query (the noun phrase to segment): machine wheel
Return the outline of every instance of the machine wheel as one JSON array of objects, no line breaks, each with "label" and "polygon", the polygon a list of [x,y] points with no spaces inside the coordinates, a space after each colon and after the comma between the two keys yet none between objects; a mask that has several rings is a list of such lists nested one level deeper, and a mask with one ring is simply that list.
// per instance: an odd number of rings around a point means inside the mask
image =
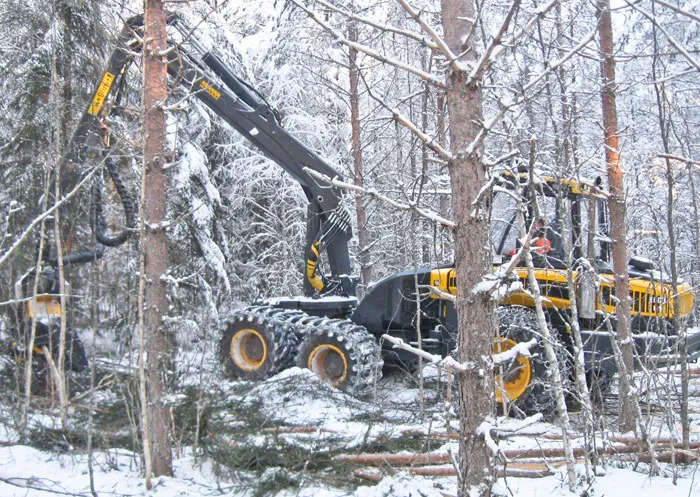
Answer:
[{"label": "machine wheel", "polygon": [[297,357],[297,366],[311,370],[328,383],[354,396],[360,397],[370,395],[376,382],[380,377],[383,364],[380,355],[380,348],[373,336],[363,327],[349,321],[320,318],[310,318],[298,322],[304,337]]},{"label": "machine wheel", "polygon": [[[500,337],[494,342],[494,353],[506,352],[518,343],[528,342],[535,337],[539,343],[530,349],[531,357],[519,356],[508,363],[500,365],[496,371],[496,398],[500,411],[509,414],[529,416],[541,412],[546,419],[550,419],[554,416],[556,404],[549,363],[547,360],[541,336],[536,324],[536,315],[531,309],[514,306],[499,308],[499,321]],[[562,353],[559,362],[562,369],[566,368],[566,358]],[[567,376],[563,373],[562,379],[566,380]]]},{"label": "machine wheel", "polygon": [[281,318],[284,313],[281,309],[258,307],[244,310],[236,315],[227,325],[223,332],[219,350],[220,356],[226,375],[232,378],[250,380],[258,380],[267,378],[288,367],[293,364],[297,348],[297,339],[292,327]]}]

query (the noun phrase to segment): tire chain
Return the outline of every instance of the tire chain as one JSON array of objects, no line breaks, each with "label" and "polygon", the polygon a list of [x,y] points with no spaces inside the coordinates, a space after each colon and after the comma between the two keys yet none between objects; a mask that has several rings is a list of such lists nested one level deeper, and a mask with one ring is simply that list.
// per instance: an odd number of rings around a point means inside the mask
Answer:
[{"label": "tire chain", "polygon": [[278,354],[284,358],[279,365],[280,371],[294,365],[299,346],[306,336],[324,333],[328,336],[334,336],[340,341],[346,343],[353,365],[350,386],[345,389],[348,394],[358,397],[366,396],[370,394],[381,375],[383,364],[378,343],[367,329],[348,320],[311,316],[300,310],[288,310],[265,305],[247,307],[234,313],[232,321],[255,321],[259,323],[268,322],[280,331],[276,336],[294,337],[278,345]]},{"label": "tire chain", "polygon": [[299,344],[296,331],[286,319],[302,311],[289,311],[285,312],[285,310],[268,306],[252,306],[235,312],[226,327],[235,322],[255,322],[259,324],[265,323],[275,331],[276,343],[276,364],[279,371],[286,369],[294,365],[298,349]]}]

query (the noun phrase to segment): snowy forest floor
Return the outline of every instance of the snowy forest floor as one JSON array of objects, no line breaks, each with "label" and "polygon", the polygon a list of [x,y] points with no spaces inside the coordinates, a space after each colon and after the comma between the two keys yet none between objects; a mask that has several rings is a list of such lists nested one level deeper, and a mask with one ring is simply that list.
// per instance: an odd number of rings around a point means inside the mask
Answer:
[{"label": "snowy forest floor", "polygon": [[[17,430],[21,400],[5,387],[0,407],[0,494],[4,497],[66,495],[92,495],[121,496],[153,495],[161,496],[238,495],[248,497],[277,496],[438,497],[457,495],[456,476],[421,476],[413,473],[454,474],[451,454],[457,455],[457,419],[446,408],[444,381],[433,369],[426,368],[424,413],[420,414],[418,379],[401,370],[389,371],[378,384],[375,398],[366,402],[348,396],[328,386],[306,370],[293,368],[260,383],[224,381],[211,351],[194,346],[178,357],[178,392],[170,397],[174,438],[174,478],[159,477],[150,493],[145,490],[137,439],[137,386],[132,361],[115,361],[93,356],[96,374],[95,389],[89,390],[90,373],[72,377],[71,404],[67,427],[61,429],[59,413],[38,381],[28,429],[23,439]],[[662,463],[660,476],[649,477],[649,465],[641,461],[629,439],[615,433],[616,405],[614,392],[600,409],[596,445],[607,450],[596,467],[589,468],[587,482],[583,459],[579,459],[577,495],[635,497],[700,495],[700,455],[697,450],[687,454],[688,465]],[[498,440],[509,457],[508,472],[526,474],[529,478],[510,476],[499,479],[495,489],[501,496],[569,496],[563,459],[556,451],[562,447],[560,428],[553,424],[540,422]],[[647,426],[652,437],[660,441],[672,435],[679,440],[679,374],[666,369],[647,381],[640,378],[647,394],[642,409],[649,416]],[[690,387],[691,442],[700,442],[700,372],[694,367]],[[407,461],[383,457],[373,468],[347,459],[346,454],[409,454]],[[94,433],[92,455],[86,450],[88,432]],[[505,429],[514,421],[500,417],[496,424]],[[423,461],[411,460],[411,454],[432,454]],[[575,448],[583,445],[582,435],[573,433]],[[580,425],[579,414],[571,413],[574,428]],[[12,368],[6,363],[4,377],[9,379]],[[669,452],[659,441],[659,452]],[[92,404],[93,420],[88,416]]]}]

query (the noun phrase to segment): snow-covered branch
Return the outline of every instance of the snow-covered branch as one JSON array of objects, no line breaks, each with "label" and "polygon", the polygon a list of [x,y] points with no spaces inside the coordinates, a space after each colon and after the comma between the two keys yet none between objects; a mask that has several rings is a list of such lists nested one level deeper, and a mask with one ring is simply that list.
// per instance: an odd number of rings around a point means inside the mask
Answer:
[{"label": "snow-covered branch", "polygon": [[450,356],[442,357],[425,351],[412,346],[406,343],[402,339],[386,334],[382,335],[382,339],[387,341],[393,344],[393,348],[407,351],[432,363],[437,366],[447,368],[458,371],[463,372],[469,371],[474,369],[475,365],[468,363],[460,363]]},{"label": "snow-covered branch", "polygon": [[700,161],[695,160],[681,156],[677,156],[672,154],[658,153],[657,157],[673,160],[696,166],[700,166]]},{"label": "snow-covered branch", "polygon": [[597,26],[575,46],[558,60],[551,63],[547,69],[541,73],[523,88],[520,97],[511,100],[507,102],[501,102],[501,107],[498,113],[488,121],[483,124],[482,128],[475,138],[464,151],[464,155],[472,155],[474,151],[479,149],[481,145],[490,131],[504,116],[511,108],[525,101],[527,97],[527,93],[541,81],[554,72],[562,65],[579,52],[594,39],[597,33]]},{"label": "snow-covered branch", "polygon": [[90,171],[70,192],[58,201],[53,204],[50,208],[30,222],[25,229],[13,244],[0,257],[0,267],[9,258],[25,239],[40,223],[51,215],[79,192],[85,184],[91,180],[98,170],[100,170],[100,166],[97,166]]},{"label": "snow-covered branch", "polygon": [[484,73],[493,60],[491,58],[497,46],[500,46],[502,39],[510,24],[512,19],[520,6],[520,0],[514,0],[496,35],[482,55],[476,65],[472,70],[469,75],[467,84],[473,84],[478,81],[480,81]]},{"label": "snow-covered branch", "polygon": [[700,16],[688,11],[684,10],[677,6],[662,0],[652,0],[653,2],[668,8],[676,12],[677,13],[690,18],[700,23]]},{"label": "snow-covered branch", "polygon": [[350,19],[372,27],[385,32],[401,35],[419,42],[420,43],[433,50],[438,49],[438,45],[434,42],[426,37],[412,31],[402,29],[386,24],[381,24],[369,18],[361,16],[347,10],[342,9],[323,0],[316,0],[314,1],[327,9],[340,14]]},{"label": "snow-covered branch", "polygon": [[419,215],[431,221],[450,228],[455,228],[454,222],[442,217],[433,211],[419,207],[415,204],[409,204],[397,201],[379,193],[372,189],[368,189],[354,184],[339,180],[338,178],[331,178],[323,174],[305,167],[304,170],[312,176],[330,185],[343,189],[363,193],[371,196],[396,208],[402,210],[414,212]]},{"label": "snow-covered branch", "polygon": [[449,162],[453,157],[451,153],[439,145],[433,138],[419,130],[416,125],[396,108],[391,110],[394,119],[405,127],[418,137],[426,146],[440,156],[444,160]]},{"label": "snow-covered branch", "polygon": [[629,0],[625,0],[626,4],[644,16],[662,32],[667,39],[686,59],[696,70],[700,71],[700,62],[695,59],[662,25],[656,21],[655,16],[638,7],[635,3],[630,2]]},{"label": "snow-covered branch", "polygon": [[434,75],[395,59],[387,57],[372,49],[362,44],[351,41],[344,37],[341,33],[319,17],[316,13],[304,5],[298,0],[291,0],[294,4],[307,13],[307,15],[335,38],[337,42],[351,48],[363,53],[375,59],[380,62],[385,63],[413,74],[430,83],[440,88],[445,88],[445,83],[439,78]]},{"label": "snow-covered branch", "polygon": [[406,0],[398,0],[398,1],[404,9],[421,27],[430,37],[446,58],[452,64],[453,69],[457,71],[461,69],[457,63],[457,57],[450,49],[441,36],[437,34],[433,28],[425,22],[425,20],[421,17],[419,12],[414,9]]}]

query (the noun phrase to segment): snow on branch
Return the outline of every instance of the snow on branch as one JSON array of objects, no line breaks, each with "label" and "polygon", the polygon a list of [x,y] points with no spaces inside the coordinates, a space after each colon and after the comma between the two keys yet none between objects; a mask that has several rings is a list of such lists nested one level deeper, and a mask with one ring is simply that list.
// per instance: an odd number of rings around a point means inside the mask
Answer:
[{"label": "snow on branch", "polygon": [[453,302],[456,302],[456,296],[452,294],[445,292],[437,287],[432,285],[418,285],[419,289],[423,288],[427,288],[431,294],[439,298]]},{"label": "snow on branch", "polygon": [[520,0],[513,0],[510,8],[504,19],[498,32],[480,58],[476,65],[469,74],[467,84],[469,85],[481,80],[485,71],[492,62],[491,58],[497,46],[499,46],[503,37],[509,26],[511,21],[515,14],[519,10],[520,4]]},{"label": "snow on branch", "polygon": [[415,212],[417,214],[431,221],[450,228],[455,228],[454,222],[442,217],[433,211],[419,207],[414,203],[402,203],[381,194],[375,190],[362,187],[354,184],[339,180],[337,177],[333,178],[308,168],[304,167],[305,172],[315,178],[323,182],[342,189],[363,193],[371,196],[400,210]]},{"label": "snow on branch", "polygon": [[700,23],[700,16],[682,9],[679,7],[662,0],[652,0],[653,2],[668,8],[676,12],[677,13],[690,18]]},{"label": "snow on branch", "polygon": [[579,52],[594,39],[597,33],[597,26],[587,35],[573,48],[559,59],[551,63],[548,67],[521,90],[521,96],[506,102],[501,102],[501,107],[498,113],[488,121],[484,123],[481,129],[475,138],[468,146],[464,152],[465,155],[472,155],[474,151],[479,149],[481,145],[490,131],[504,116],[511,108],[525,101],[530,90],[549,75],[556,71],[563,64]]},{"label": "snow on branch", "polygon": [[340,14],[351,20],[360,22],[364,24],[385,32],[401,35],[419,42],[428,48],[434,50],[439,48],[437,44],[424,36],[412,31],[402,29],[386,24],[381,24],[369,18],[360,16],[354,13],[331,4],[323,0],[315,0],[315,2],[330,10]]},{"label": "snow on branch", "polygon": [[502,450],[498,445],[491,435],[491,431],[495,428],[488,420],[484,420],[476,429],[476,433],[483,438],[488,448],[495,457],[502,460],[504,462],[509,462]]},{"label": "snow on branch", "polygon": [[302,4],[300,0],[291,0],[294,4],[307,13],[307,15],[335,38],[337,42],[351,48],[363,53],[375,59],[380,62],[385,63],[413,74],[430,83],[440,88],[446,88],[445,83],[439,78],[432,74],[395,59],[387,57],[372,49],[359,43],[353,42],[344,37],[340,32],[318,17],[315,12]]},{"label": "snow on branch", "polygon": [[43,213],[34,219],[25,229],[13,244],[0,257],[0,267],[9,258],[31,232],[44,220],[51,215],[64,204],[78,193],[86,183],[88,183],[100,169],[102,164],[100,164],[92,169],[69,193],[64,196]]},{"label": "snow on branch", "polygon": [[551,0],[549,3],[542,6],[537,9],[534,16],[520,29],[498,46],[494,50],[491,57],[491,61],[494,61],[504,53],[507,47],[511,47],[531,29],[538,21],[544,17],[547,12],[557,4],[558,4],[560,0]]},{"label": "snow on branch", "polygon": [[432,363],[439,367],[442,367],[462,372],[466,372],[475,369],[476,366],[470,363],[461,363],[450,356],[442,357],[425,351],[412,346],[406,343],[402,339],[386,334],[382,335],[382,339],[387,341],[393,344],[393,348],[407,351]]},{"label": "snow on branch", "polygon": [[450,63],[455,71],[460,71],[461,69],[457,63],[458,58],[450,49],[441,36],[437,34],[433,28],[425,22],[425,20],[421,17],[419,12],[414,9],[406,0],[398,0],[398,1],[404,9],[421,27],[431,38]]},{"label": "snow on branch", "polygon": [[531,357],[530,349],[537,345],[537,338],[533,338],[527,342],[518,342],[511,348],[503,352],[499,353],[493,355],[493,359],[494,365],[498,365],[508,363],[520,356]]},{"label": "snow on branch", "polygon": [[656,156],[661,158],[683,162],[687,164],[696,166],[700,166],[700,161],[695,160],[688,158],[671,154],[657,153]]},{"label": "snow on branch", "polygon": [[432,138],[418,129],[416,125],[398,110],[395,108],[391,110],[394,119],[408,129],[414,134],[429,148],[439,155],[444,160],[449,162],[453,157],[451,153],[442,147]]},{"label": "snow on branch", "polygon": [[645,17],[662,32],[667,39],[686,59],[696,70],[700,71],[700,63],[661,25],[657,21],[655,17],[628,0],[624,0],[626,4],[641,14]]}]

